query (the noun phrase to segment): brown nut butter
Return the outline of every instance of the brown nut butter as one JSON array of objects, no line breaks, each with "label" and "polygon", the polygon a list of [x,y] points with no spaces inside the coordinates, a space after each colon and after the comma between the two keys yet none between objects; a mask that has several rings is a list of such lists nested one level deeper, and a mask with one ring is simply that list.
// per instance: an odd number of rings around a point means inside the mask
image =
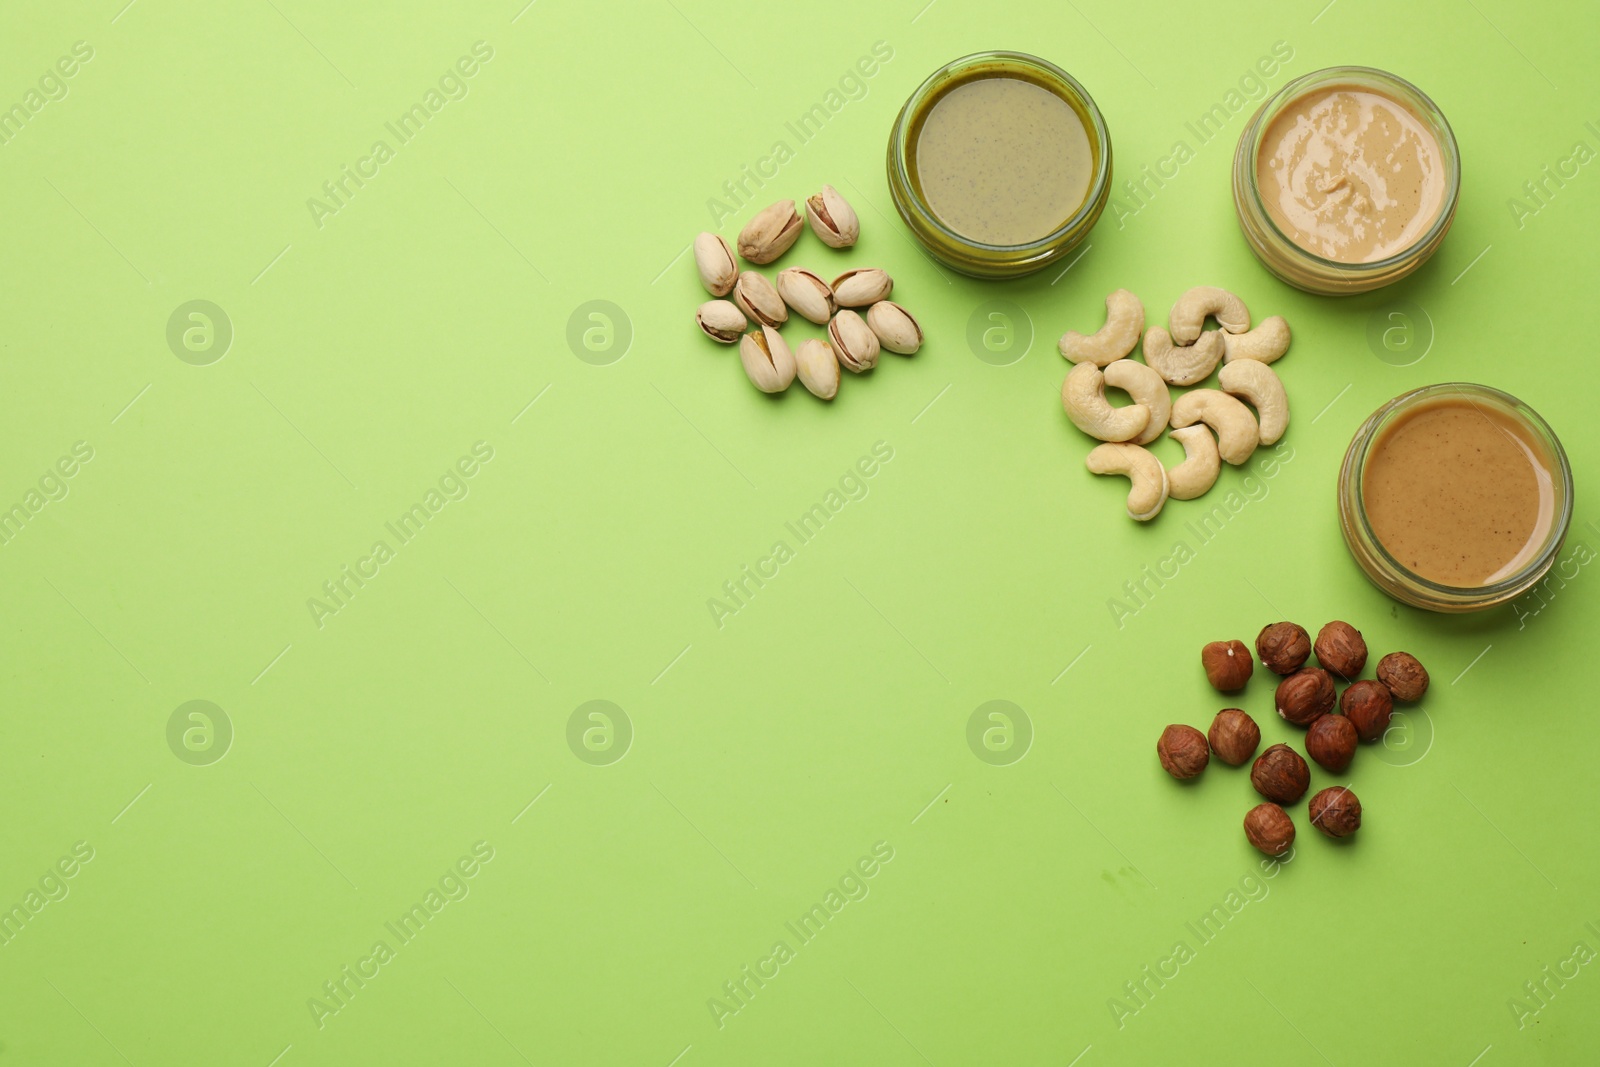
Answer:
[{"label": "brown nut butter", "polygon": [[1415,409],[1386,429],[1375,444],[1368,459],[1362,489],[1367,515],[1375,537],[1396,560],[1414,573],[1446,586],[1483,586],[1515,572],[1537,553],[1555,520],[1552,472],[1542,452],[1511,417],[1464,399],[1441,399]]}]

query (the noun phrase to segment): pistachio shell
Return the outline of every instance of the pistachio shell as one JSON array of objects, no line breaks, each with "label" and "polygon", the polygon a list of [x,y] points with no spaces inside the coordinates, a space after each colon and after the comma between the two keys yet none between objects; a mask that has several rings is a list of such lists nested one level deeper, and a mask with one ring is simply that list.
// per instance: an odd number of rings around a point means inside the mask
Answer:
[{"label": "pistachio shell", "polygon": [[783,301],[774,287],[765,277],[753,271],[746,271],[741,273],[735,285],[733,296],[734,301],[743,312],[762,325],[779,326],[787,320],[788,313]]},{"label": "pistachio shell", "polygon": [[857,312],[845,308],[836,314],[829,325],[829,337],[839,362],[843,367],[856,373],[862,373],[875,367],[879,359],[880,345],[876,335]]},{"label": "pistachio shell", "polygon": [[801,268],[791,268],[780,272],[777,276],[776,288],[786,304],[801,316],[816,324],[827,325],[835,309],[831,289],[827,282],[812,271]]},{"label": "pistachio shell", "polygon": [[796,372],[795,360],[788,345],[775,328],[764,326],[745,335],[738,346],[741,362],[748,377],[757,388],[766,393],[777,393],[786,390],[795,378]]},{"label": "pistachio shell", "polygon": [[738,253],[752,263],[767,264],[777,259],[794,244],[802,231],[803,223],[796,211],[794,200],[782,200],[760,211],[743,229],[738,238]]},{"label": "pistachio shell", "polygon": [[893,288],[893,280],[885,271],[875,268],[863,268],[847,271],[834,280],[832,286],[835,303],[841,307],[863,307],[888,298]]},{"label": "pistachio shell", "polygon": [[866,319],[869,326],[879,339],[883,348],[895,353],[908,355],[916,352],[922,343],[924,335],[919,323],[901,306],[890,301],[880,301],[870,306]]},{"label": "pistachio shell", "polygon": [[732,289],[737,279],[739,271],[732,249],[726,240],[719,235],[703,231],[695,239],[693,246],[695,260],[703,284],[710,294],[717,297],[726,296]]},{"label": "pistachio shell", "polygon": [[824,185],[820,193],[814,195],[807,199],[808,218],[812,230],[823,243],[833,248],[844,248],[854,245],[859,235],[859,220],[851,205],[830,185]]},{"label": "pistachio shell", "polygon": [[737,342],[748,324],[745,315],[730,300],[710,300],[700,305],[696,313],[696,323],[706,335],[722,344],[732,344]]},{"label": "pistachio shell", "polygon": [[813,338],[803,340],[795,352],[796,374],[807,390],[822,399],[831,401],[837,393],[840,380],[840,366],[828,342]]}]

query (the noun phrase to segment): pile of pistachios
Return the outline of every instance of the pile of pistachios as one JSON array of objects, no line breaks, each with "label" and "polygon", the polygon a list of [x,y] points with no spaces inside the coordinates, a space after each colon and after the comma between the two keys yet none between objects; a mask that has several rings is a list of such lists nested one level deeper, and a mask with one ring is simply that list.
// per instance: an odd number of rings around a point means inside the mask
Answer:
[{"label": "pile of pistachios", "polygon": [[[722,236],[702,231],[692,245],[702,283],[714,298],[698,307],[695,320],[702,331],[718,343],[738,345],[742,365],[752,383],[764,393],[784,392],[797,376],[809,392],[828,401],[838,393],[841,366],[859,375],[877,366],[881,350],[908,355],[916,352],[924,339],[920,325],[904,308],[888,299],[895,283],[888,273],[875,267],[845,270],[830,283],[814,271],[797,267],[779,271],[775,284],[754,270],[741,270],[733,250]],[[758,212],[738,234],[738,255],[753,264],[765,265],[776,261],[795,244],[805,227],[794,200],[782,200]],[[859,235],[859,220],[851,205],[829,184],[805,202],[810,228],[822,243],[833,249],[853,247]],[[826,339],[806,338],[793,351],[779,332],[792,312],[828,330]]]}]

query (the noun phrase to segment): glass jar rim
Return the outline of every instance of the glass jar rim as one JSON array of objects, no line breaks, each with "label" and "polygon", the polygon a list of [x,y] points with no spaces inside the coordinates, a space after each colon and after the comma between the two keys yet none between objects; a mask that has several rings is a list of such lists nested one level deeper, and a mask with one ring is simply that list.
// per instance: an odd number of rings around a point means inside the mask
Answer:
[{"label": "glass jar rim", "polygon": [[[1270,233],[1313,265],[1349,273],[1359,277],[1365,274],[1378,275],[1408,261],[1419,249],[1429,247],[1453,221],[1454,209],[1459,197],[1461,170],[1459,147],[1450,124],[1433,100],[1413,83],[1390,72],[1367,66],[1347,65],[1323,68],[1303,75],[1286,84],[1263,104],[1244,134],[1250,141],[1250,165],[1247,169],[1246,184],[1253,204]],[[1414,95],[1423,106],[1420,116],[1433,131],[1445,158],[1449,184],[1437,214],[1427,230],[1407,247],[1384,259],[1367,262],[1352,262],[1330,259],[1303,247],[1283,232],[1261,198],[1255,164],[1264,132],[1285,104],[1316,85],[1358,78],[1369,78],[1383,87]]]},{"label": "glass jar rim", "polygon": [[[1040,238],[1020,244],[1004,245],[983,242],[951,229],[926,204],[918,193],[916,206],[923,221],[952,242],[981,251],[1003,255],[1033,252],[1048,248],[1101,208],[1101,193],[1110,182],[1111,164],[1108,127],[1097,105],[1085,87],[1063,69],[1035,55],[1011,50],[991,50],[968,54],[944,64],[927,77],[908,98],[897,119],[891,135],[891,155],[900,180],[910,189],[920,188],[911,179],[909,162],[912,148],[908,143],[911,122],[931,93],[963,70],[987,63],[1003,62],[1030,68],[1062,85],[1081,106],[1089,121],[1087,132],[1094,142],[1098,163],[1082,204],[1063,224]],[[997,70],[995,77],[1006,76]]]},{"label": "glass jar rim", "polygon": [[[1549,569],[1562,546],[1573,514],[1573,479],[1567,455],[1555,432],[1538,412],[1517,397],[1493,387],[1467,382],[1445,382],[1416,388],[1394,398],[1379,407],[1358,429],[1347,451],[1340,476],[1353,484],[1354,515],[1364,539],[1396,577],[1444,600],[1498,603],[1522,591],[1531,576],[1535,578]],[[1552,480],[1560,482],[1561,494],[1544,544],[1521,568],[1497,582],[1474,586],[1448,585],[1420,576],[1397,560],[1372,529],[1367,513],[1364,491],[1365,465],[1368,452],[1382,428],[1398,414],[1436,396],[1461,396],[1471,402],[1474,395],[1498,404],[1507,413],[1530,428],[1538,440],[1546,445],[1553,461]]]}]

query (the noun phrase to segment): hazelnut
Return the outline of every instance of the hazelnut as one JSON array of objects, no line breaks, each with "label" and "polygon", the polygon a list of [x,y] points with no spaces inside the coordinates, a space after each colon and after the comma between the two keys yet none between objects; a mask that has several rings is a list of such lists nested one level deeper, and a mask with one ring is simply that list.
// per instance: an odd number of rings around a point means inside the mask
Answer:
[{"label": "hazelnut", "polygon": [[1358,730],[1350,719],[1342,715],[1328,714],[1320,717],[1309,728],[1305,742],[1307,754],[1322,767],[1335,774],[1341,773],[1350,765],[1360,740]]},{"label": "hazelnut", "polygon": [[1182,780],[1192,778],[1200,774],[1209,761],[1209,747],[1206,737],[1196,729],[1186,725],[1174,724],[1166,727],[1158,742],[1157,749],[1158,757],[1163,767],[1176,779]]},{"label": "hazelnut", "polygon": [[1292,804],[1302,797],[1309,785],[1310,773],[1307,764],[1294,750],[1283,744],[1274,744],[1255,760],[1251,773],[1252,786],[1265,798],[1279,804]]},{"label": "hazelnut", "polygon": [[1263,665],[1277,674],[1288,675],[1301,668],[1310,654],[1311,646],[1309,636],[1303,628],[1291,622],[1278,622],[1265,627],[1256,638],[1256,651]]},{"label": "hazelnut", "polygon": [[1287,721],[1297,725],[1306,726],[1333,709],[1337,699],[1337,691],[1331,675],[1325,670],[1318,668],[1303,668],[1286,677],[1277,687],[1275,699],[1278,714]]},{"label": "hazelnut", "polygon": [[1238,640],[1209,642],[1202,648],[1202,664],[1209,682],[1217,691],[1232,692],[1243,688],[1252,675],[1254,663],[1248,648]]},{"label": "hazelnut", "polygon": [[1272,803],[1263,803],[1250,810],[1244,820],[1245,833],[1251,845],[1270,857],[1281,856],[1291,848],[1295,835],[1295,829],[1292,819],[1279,805]]},{"label": "hazelnut", "polygon": [[1328,836],[1334,838],[1343,838],[1355,833],[1361,825],[1361,804],[1353,792],[1343,787],[1330,787],[1320,791],[1310,800],[1308,812],[1312,825]]},{"label": "hazelnut", "polygon": [[1229,708],[1219,712],[1208,731],[1209,746],[1219,759],[1232,766],[1239,766],[1250,760],[1255,753],[1260,741],[1260,730],[1252,718],[1242,710]]},{"label": "hazelnut", "polygon": [[1321,666],[1347,680],[1357,678],[1364,666],[1369,652],[1360,632],[1346,622],[1335,621],[1327,624],[1320,630],[1314,645],[1314,651]]},{"label": "hazelnut", "polygon": [[1429,687],[1429,674],[1413,655],[1403,652],[1395,652],[1382,657],[1376,669],[1378,680],[1384,684],[1395,699],[1411,702],[1420,700]]},{"label": "hazelnut", "polygon": [[1390,690],[1378,681],[1362,680],[1353,683],[1345,690],[1340,699],[1341,711],[1354,725],[1362,741],[1377,741],[1383,736],[1390,723],[1393,705]]}]

